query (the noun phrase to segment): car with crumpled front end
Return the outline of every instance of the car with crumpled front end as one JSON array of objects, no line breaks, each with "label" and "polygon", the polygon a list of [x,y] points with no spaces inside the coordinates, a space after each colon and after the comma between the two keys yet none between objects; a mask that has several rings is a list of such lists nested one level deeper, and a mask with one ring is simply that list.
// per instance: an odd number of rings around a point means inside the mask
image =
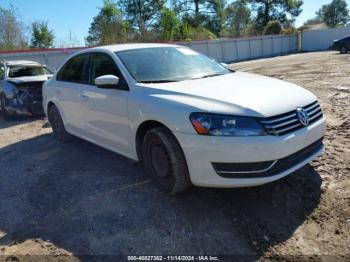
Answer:
[{"label": "car with crumpled front end", "polygon": [[42,99],[42,87],[44,82],[52,76],[51,70],[45,65],[32,61],[2,61],[0,64],[0,105],[1,113],[4,119],[8,120],[17,116],[30,116],[43,114]]}]

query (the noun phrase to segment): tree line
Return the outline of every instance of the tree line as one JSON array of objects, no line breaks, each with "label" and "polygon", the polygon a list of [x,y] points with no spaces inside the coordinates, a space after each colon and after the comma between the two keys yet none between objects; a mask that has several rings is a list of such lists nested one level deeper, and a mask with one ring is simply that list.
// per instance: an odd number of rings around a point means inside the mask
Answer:
[{"label": "tree line", "polygon": [[[311,24],[324,23],[331,27],[344,26],[349,24],[349,11],[345,0],[333,0],[328,4],[321,6],[313,18],[307,20],[301,28],[294,28],[295,20],[302,13],[303,0],[235,0],[229,3],[225,0],[104,0],[96,16],[92,20],[88,33],[85,39],[86,45],[92,46],[131,42],[170,41],[180,40],[185,41],[231,37],[294,33],[298,30],[306,30]],[[7,9],[0,7],[0,50],[10,50],[32,48],[48,48],[53,47],[55,38],[54,31],[50,29],[47,21],[36,21],[28,26],[22,22],[15,7],[11,7]]]}]

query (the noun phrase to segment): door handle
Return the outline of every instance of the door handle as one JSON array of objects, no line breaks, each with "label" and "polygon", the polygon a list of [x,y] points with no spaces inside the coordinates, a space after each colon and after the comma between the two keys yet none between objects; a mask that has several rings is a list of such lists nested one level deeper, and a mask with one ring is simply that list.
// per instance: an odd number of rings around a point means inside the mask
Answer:
[{"label": "door handle", "polygon": [[83,101],[87,101],[89,98],[89,96],[83,94],[82,93],[81,98]]}]

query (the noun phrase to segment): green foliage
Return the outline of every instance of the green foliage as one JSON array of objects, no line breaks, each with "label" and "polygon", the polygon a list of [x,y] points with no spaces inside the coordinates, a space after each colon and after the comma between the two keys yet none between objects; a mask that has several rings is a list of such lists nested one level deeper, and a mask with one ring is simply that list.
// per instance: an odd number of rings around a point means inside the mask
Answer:
[{"label": "green foliage", "polygon": [[308,20],[304,23],[304,26],[308,27],[307,26],[320,23],[325,23],[329,26],[331,27],[342,26],[347,25],[349,22],[349,11],[347,7],[347,4],[345,0],[334,0],[329,4],[323,5],[316,13],[315,17]]},{"label": "green foliage", "polygon": [[247,5],[247,1],[245,0],[237,0],[232,3],[226,8],[227,21],[227,25],[228,29],[227,32],[230,32],[230,35],[233,35],[237,37],[241,36],[243,32],[247,29],[251,21],[251,12]]},{"label": "green foliage", "polygon": [[54,36],[52,30],[49,30],[47,22],[34,22],[32,25],[32,35],[30,48],[51,48],[53,44]]},{"label": "green foliage", "polygon": [[161,13],[160,24],[160,28],[162,36],[161,35],[162,40],[170,41],[174,40],[175,37],[179,30],[180,22],[176,15],[175,11],[168,8],[163,8]]},{"label": "green foliage", "polygon": [[25,39],[25,35],[22,23],[18,17],[16,9],[12,5],[9,9],[5,9],[0,7],[0,50],[8,50],[23,49],[28,47]]},{"label": "green foliage", "polygon": [[215,34],[214,34],[210,31],[207,29],[203,27],[198,27],[196,28],[187,23],[184,23],[180,25],[180,29],[179,31],[180,35],[179,39],[187,41],[195,40],[214,39],[216,38]]},{"label": "green foliage", "polygon": [[282,29],[281,23],[280,22],[276,20],[277,21],[269,21],[264,31],[264,34],[267,35],[277,35],[281,33]]},{"label": "green foliage", "polygon": [[129,28],[128,24],[124,21],[120,11],[112,0],[104,0],[103,6],[100,10],[99,14],[95,17],[94,17],[89,30],[89,34],[86,40],[87,44],[90,46],[105,45],[119,43],[125,43],[128,39],[128,32]]},{"label": "green foliage", "polygon": [[226,14],[226,9],[227,1],[225,0],[209,0],[207,4],[207,12],[204,25],[208,30],[212,32],[218,36],[220,36],[220,32],[224,31],[225,26]]},{"label": "green foliage", "polygon": [[165,0],[118,0],[119,6],[122,11],[125,18],[129,21],[131,25],[137,29],[140,34],[142,40],[147,38],[148,33],[159,19],[161,14],[161,10],[162,10],[164,6]]},{"label": "green foliage", "polygon": [[256,20],[254,21],[256,29],[260,32],[262,32],[269,22],[269,21],[273,21],[277,20],[282,24],[288,21],[287,13],[288,14],[293,17],[299,16],[302,11],[301,7],[303,4],[303,0],[248,0],[249,3],[253,4],[254,8],[256,8],[257,13]]},{"label": "green foliage", "polygon": [[347,4],[345,0],[333,0],[330,4],[325,6],[322,10],[323,10],[322,15],[323,13],[323,20],[327,25],[331,27],[335,27],[339,25],[346,25],[349,21],[349,12],[347,8]]},{"label": "green foliage", "polygon": [[175,8],[175,12],[179,13],[182,17],[182,20],[187,23],[194,27],[198,27],[202,25],[205,20],[205,15],[202,14],[202,12],[207,11],[207,5],[209,1],[205,0],[172,0],[172,4]]}]

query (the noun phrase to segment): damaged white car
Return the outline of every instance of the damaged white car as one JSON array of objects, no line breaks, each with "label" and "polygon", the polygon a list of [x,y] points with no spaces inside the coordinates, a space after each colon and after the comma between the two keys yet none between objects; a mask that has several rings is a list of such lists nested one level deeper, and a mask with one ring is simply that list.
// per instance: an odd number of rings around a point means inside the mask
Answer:
[{"label": "damaged white car", "polygon": [[39,63],[31,61],[4,61],[0,63],[0,108],[4,119],[8,120],[12,118],[16,115],[30,116],[43,114],[42,101],[42,84],[51,77],[52,73],[48,67]]}]

